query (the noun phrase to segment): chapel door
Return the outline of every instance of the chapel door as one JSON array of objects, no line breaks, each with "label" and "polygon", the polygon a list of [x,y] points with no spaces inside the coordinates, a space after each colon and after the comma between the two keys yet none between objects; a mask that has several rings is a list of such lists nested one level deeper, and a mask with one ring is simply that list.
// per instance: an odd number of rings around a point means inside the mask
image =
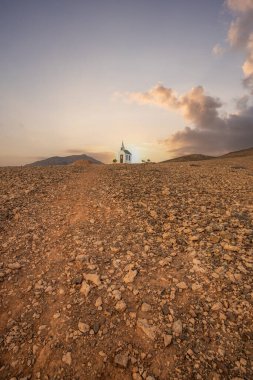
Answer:
[{"label": "chapel door", "polygon": [[120,163],[123,163],[123,155],[120,155]]}]

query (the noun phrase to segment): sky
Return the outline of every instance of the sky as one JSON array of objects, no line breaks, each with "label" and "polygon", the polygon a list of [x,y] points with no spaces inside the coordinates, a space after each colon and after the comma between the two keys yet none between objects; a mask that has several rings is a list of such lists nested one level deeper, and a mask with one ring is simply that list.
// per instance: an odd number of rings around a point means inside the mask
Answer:
[{"label": "sky", "polygon": [[253,0],[127,0],[21,0],[0,0],[0,165],[20,165],[56,155],[62,156],[86,153],[108,164],[116,156],[123,140],[126,148],[133,153],[134,163],[147,159],[158,161],[189,153],[220,154],[253,146]]}]

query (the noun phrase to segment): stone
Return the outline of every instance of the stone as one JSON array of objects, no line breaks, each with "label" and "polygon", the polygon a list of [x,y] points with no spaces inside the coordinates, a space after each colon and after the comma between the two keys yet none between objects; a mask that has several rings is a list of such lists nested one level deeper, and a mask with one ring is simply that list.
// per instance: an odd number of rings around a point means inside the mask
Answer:
[{"label": "stone", "polygon": [[132,379],[133,380],[142,380],[143,379],[141,375],[140,374],[135,372],[134,374],[133,372]]},{"label": "stone", "polygon": [[151,306],[147,303],[143,302],[145,303],[142,303],[141,307],[141,311],[144,312],[149,312],[151,310]]},{"label": "stone", "polygon": [[221,309],[222,308],[222,304],[219,302],[215,303],[211,308],[212,311],[217,311]]},{"label": "stone", "polygon": [[115,289],[115,290],[112,291],[112,294],[115,300],[119,300],[123,297],[122,296],[120,291]]},{"label": "stone", "polygon": [[115,309],[120,312],[124,312],[126,309],[126,303],[122,300],[121,300],[117,302],[115,306]]},{"label": "stone", "polygon": [[127,368],[129,359],[128,353],[120,353],[116,355],[115,355],[114,359],[114,363],[118,366],[122,368]]},{"label": "stone", "polygon": [[138,319],[137,322],[137,328],[141,329],[144,334],[151,340],[155,340],[156,336],[156,327],[152,326],[149,325],[147,320],[145,319]]},{"label": "stone", "polygon": [[83,322],[79,321],[78,323],[78,327],[79,331],[83,333],[87,333],[90,329],[89,325]]},{"label": "stone", "polygon": [[88,257],[84,254],[78,254],[75,259],[78,261],[86,261],[84,260]]},{"label": "stone", "polygon": [[170,264],[172,262],[172,258],[170,257],[169,257],[159,260],[159,265],[163,267],[165,267],[165,266]]},{"label": "stone", "polygon": [[36,355],[37,352],[39,348],[40,347],[34,344],[32,348],[33,355]]},{"label": "stone", "polygon": [[210,377],[209,375],[210,380],[221,380],[221,379],[220,375],[216,372],[214,372],[210,373]]},{"label": "stone", "polygon": [[93,325],[93,330],[95,334],[97,334],[100,328],[100,324],[97,322],[96,321]]},{"label": "stone", "polygon": [[190,241],[194,242],[199,240],[199,236],[195,235],[194,236],[190,236],[189,240],[190,238]]},{"label": "stone", "polygon": [[176,334],[174,335],[180,336],[182,333],[182,321],[179,319],[175,321],[172,326],[172,331]]},{"label": "stone", "polygon": [[166,347],[170,345],[172,341],[172,337],[173,339],[172,335],[163,334],[165,335],[163,335],[164,342],[164,346]]},{"label": "stone", "polygon": [[76,277],[75,277],[72,282],[74,286],[75,285],[79,285],[82,284],[83,278],[83,277],[84,276],[80,275]]},{"label": "stone", "polygon": [[62,358],[62,361],[66,364],[70,366],[72,362],[72,359],[71,352],[68,352],[64,354]]},{"label": "stone", "polygon": [[226,250],[234,252],[238,252],[240,250],[239,247],[234,246],[229,244],[224,244],[223,247],[224,250]]},{"label": "stone", "polygon": [[98,307],[100,307],[102,304],[102,298],[100,297],[98,297],[95,302],[95,306]]},{"label": "stone", "polygon": [[226,261],[233,261],[233,258],[228,254],[224,254],[223,257]]},{"label": "stone", "polygon": [[80,289],[80,293],[85,295],[87,297],[90,291],[90,287],[87,282],[83,281],[82,284],[81,288]]},{"label": "stone", "polygon": [[84,277],[86,281],[90,281],[91,282],[95,285],[97,286],[101,285],[101,281],[99,276],[100,275],[91,273],[89,274],[84,274]]},{"label": "stone", "polygon": [[202,289],[202,286],[200,284],[194,283],[193,283],[191,287],[193,291],[197,291]]},{"label": "stone", "polygon": [[188,288],[186,284],[184,283],[186,282],[180,282],[176,284],[177,288],[182,289],[187,289]]},{"label": "stone", "polygon": [[152,211],[151,209],[150,214],[152,217],[152,218],[157,219],[158,217],[157,212],[153,210]]},{"label": "stone", "polygon": [[7,265],[8,268],[13,270],[18,269],[22,268],[21,267],[20,263],[16,262],[12,263],[11,263]]},{"label": "stone", "polygon": [[137,275],[137,270],[131,270],[124,276],[123,281],[126,283],[132,283]]},{"label": "stone", "polygon": [[162,309],[163,315],[167,316],[169,313],[169,307],[168,303],[165,303],[162,307]]}]

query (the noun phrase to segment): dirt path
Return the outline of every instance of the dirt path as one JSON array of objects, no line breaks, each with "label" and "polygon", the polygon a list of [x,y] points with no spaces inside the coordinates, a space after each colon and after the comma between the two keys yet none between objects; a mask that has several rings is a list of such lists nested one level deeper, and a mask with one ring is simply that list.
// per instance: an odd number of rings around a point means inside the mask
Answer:
[{"label": "dirt path", "polygon": [[252,325],[252,260],[253,166],[249,159],[194,164],[93,166],[85,168],[68,167],[64,168],[1,169],[0,243],[1,315],[0,322],[1,346],[0,379],[132,379],[136,380],[169,379],[251,379],[253,374]]}]

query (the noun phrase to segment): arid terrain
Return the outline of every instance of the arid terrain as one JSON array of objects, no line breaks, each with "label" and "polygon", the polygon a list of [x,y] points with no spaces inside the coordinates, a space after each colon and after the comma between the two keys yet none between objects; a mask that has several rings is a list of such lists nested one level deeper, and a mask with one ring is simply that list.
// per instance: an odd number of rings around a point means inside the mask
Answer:
[{"label": "arid terrain", "polygon": [[77,165],[57,167],[0,168],[0,378],[8,380],[47,379],[91,380],[100,379],[165,380],[169,379],[248,380],[253,378],[253,157],[232,158],[194,162],[132,165]]}]

